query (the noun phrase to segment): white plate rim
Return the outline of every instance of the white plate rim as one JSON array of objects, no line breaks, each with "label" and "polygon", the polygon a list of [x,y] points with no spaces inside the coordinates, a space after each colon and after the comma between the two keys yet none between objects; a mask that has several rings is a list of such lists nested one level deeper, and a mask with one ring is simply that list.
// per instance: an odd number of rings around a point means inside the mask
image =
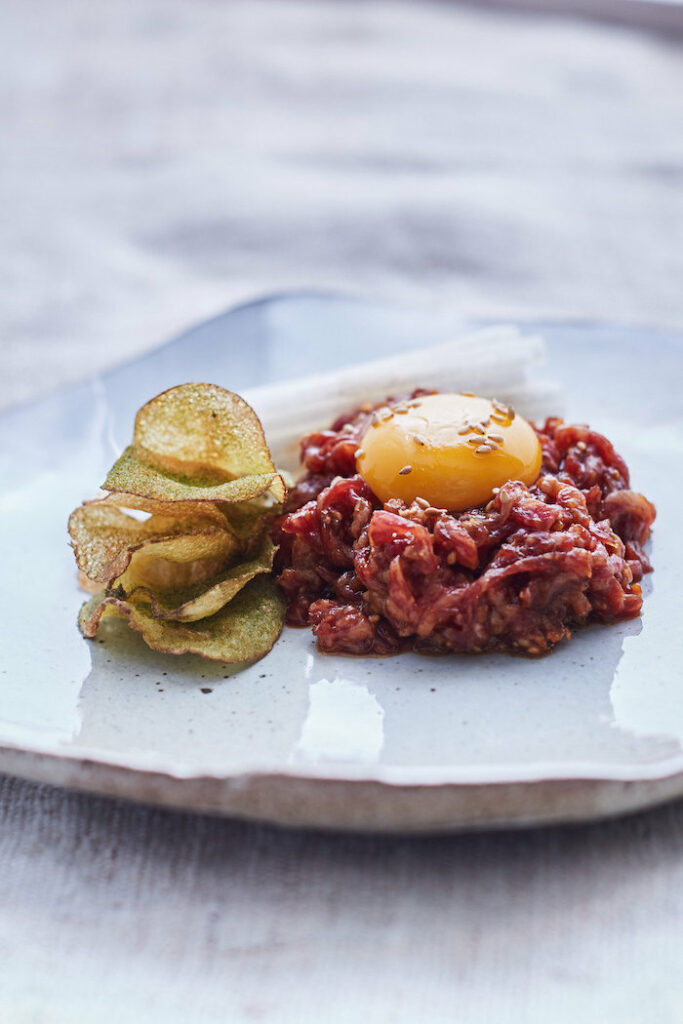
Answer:
[{"label": "white plate rim", "polygon": [[[164,763],[163,758],[129,753],[118,757],[113,752],[74,745],[65,750],[57,743],[16,743],[0,737],[0,770],[38,782],[46,782],[108,796],[159,803],[168,806],[270,821],[281,824],[399,831],[437,831],[477,827],[504,827],[603,817],[635,810],[683,795],[683,754],[651,763],[597,765],[590,763],[535,762],[502,770],[500,765],[465,766],[456,764],[437,767],[382,765],[297,765],[295,770],[264,766],[242,767],[236,772],[200,774],[189,765]],[[311,819],[311,814],[259,808],[258,799],[252,807],[244,795],[281,785],[323,794],[338,783],[359,790],[376,788],[413,796],[399,822],[390,813],[387,819],[331,822]],[[505,810],[477,813],[477,795],[486,790],[513,792],[521,787],[544,793],[535,811],[533,799],[526,815],[515,801]],[[470,813],[459,812],[456,820],[424,821],[418,805],[429,791],[473,804]],[[573,801],[564,799],[568,790],[579,785],[593,787],[598,795],[596,806],[573,807]],[[246,308],[285,298],[306,297],[306,293],[270,296],[232,308],[211,321]],[[190,784],[195,788],[211,790],[214,795],[202,798],[201,793],[190,803],[182,796],[182,788]]]}]

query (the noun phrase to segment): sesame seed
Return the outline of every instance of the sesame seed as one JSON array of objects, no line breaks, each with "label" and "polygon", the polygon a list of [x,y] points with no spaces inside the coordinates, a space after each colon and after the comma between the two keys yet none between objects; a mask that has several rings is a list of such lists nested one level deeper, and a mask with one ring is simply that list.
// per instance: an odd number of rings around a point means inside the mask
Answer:
[{"label": "sesame seed", "polygon": [[499,443],[503,443],[503,439],[502,435],[498,434],[489,434],[487,440],[492,441]]},{"label": "sesame seed", "polygon": [[494,449],[488,444],[484,443],[479,445],[475,450],[475,453],[482,454],[491,452]]},{"label": "sesame seed", "polygon": [[515,412],[512,407],[493,399],[492,404],[495,410],[496,411],[492,414],[492,418],[496,419],[496,415],[505,417],[510,420],[514,419],[515,415]]},{"label": "sesame seed", "polygon": [[415,502],[421,509],[425,510],[429,508],[429,502],[424,499],[420,497],[415,497]]},{"label": "sesame seed", "polygon": [[355,454],[355,458],[358,459],[365,455],[365,453],[363,449],[359,448],[360,449],[357,449]]},{"label": "sesame seed", "polygon": [[425,446],[427,443],[427,439],[423,435],[419,434],[413,434],[412,436],[414,441],[421,446]]},{"label": "sesame seed", "polygon": [[475,433],[479,435],[485,435],[485,429],[482,425],[478,424],[474,424],[471,429]]},{"label": "sesame seed", "polygon": [[470,425],[468,424],[464,424],[464,425],[460,427],[457,431],[459,435],[463,435],[469,433],[471,429]]},{"label": "sesame seed", "polygon": [[410,465],[404,465],[399,471],[399,475],[407,475],[411,473],[412,471],[412,466]]},{"label": "sesame seed", "polygon": [[581,451],[585,451],[587,450],[587,446],[585,442],[583,441],[579,441],[581,442],[578,442],[576,447]]}]

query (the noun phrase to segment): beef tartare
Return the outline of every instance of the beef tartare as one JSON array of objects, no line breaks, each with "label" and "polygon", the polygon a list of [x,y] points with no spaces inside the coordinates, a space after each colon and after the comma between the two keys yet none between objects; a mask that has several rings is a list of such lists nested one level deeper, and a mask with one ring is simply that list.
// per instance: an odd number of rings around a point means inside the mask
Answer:
[{"label": "beef tartare", "polygon": [[[287,598],[287,622],[292,626],[311,626],[322,652],[385,656],[405,649],[428,653],[502,651],[540,656],[571,635],[571,629],[592,621],[613,622],[638,616],[643,603],[639,580],[652,569],[643,547],[656,514],[653,504],[629,488],[628,466],[605,437],[584,425],[566,425],[557,417],[532,426],[540,444],[540,470],[531,484],[512,478],[495,487],[487,502],[458,512],[439,507],[420,495],[380,500],[358,470],[362,438],[386,409],[404,411],[390,399],[381,407],[364,407],[301,440],[301,460],[306,474],[290,492],[285,513],[276,523],[278,580]],[[481,427],[473,424],[475,451],[484,455],[497,447],[495,431],[481,437]],[[408,464],[398,472],[406,476],[414,468]],[[424,393],[416,391],[405,403]],[[417,447],[425,443],[414,435]]]}]

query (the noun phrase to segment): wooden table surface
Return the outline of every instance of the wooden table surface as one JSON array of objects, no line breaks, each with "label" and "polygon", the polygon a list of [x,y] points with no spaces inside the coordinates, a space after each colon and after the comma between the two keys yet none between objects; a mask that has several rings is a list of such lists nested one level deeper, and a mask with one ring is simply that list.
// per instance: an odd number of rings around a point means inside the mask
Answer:
[{"label": "wooden table surface", "polygon": [[[683,324],[683,61],[675,40],[565,19],[507,15],[444,3],[224,3],[172,0],[74,0],[67,5],[7,0],[0,16],[5,55],[0,66],[4,151],[0,166],[3,212],[0,408],[135,354],[239,298],[285,287],[331,286],[455,308],[467,316]],[[417,839],[300,833],[127,805],[6,778],[0,782],[0,1024],[342,1024],[678,1024],[683,1021],[683,803],[588,827]]]}]

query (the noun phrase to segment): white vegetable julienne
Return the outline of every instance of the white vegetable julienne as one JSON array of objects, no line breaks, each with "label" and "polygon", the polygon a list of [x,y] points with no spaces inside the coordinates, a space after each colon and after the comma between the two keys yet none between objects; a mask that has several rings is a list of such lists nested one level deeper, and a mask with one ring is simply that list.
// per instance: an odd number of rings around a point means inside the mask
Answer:
[{"label": "white vegetable julienne", "polygon": [[274,458],[280,467],[293,472],[298,466],[298,440],[306,433],[327,428],[335,418],[366,402],[377,403],[391,395],[400,396],[418,387],[456,392],[467,391],[508,402],[525,417],[535,419],[561,411],[560,387],[548,382],[529,381],[529,372],[545,358],[545,344],[539,336],[523,336],[514,326],[499,326],[467,332],[447,343],[417,349],[403,354],[344,367],[335,372],[298,378],[248,390],[242,394],[260,417]]}]

